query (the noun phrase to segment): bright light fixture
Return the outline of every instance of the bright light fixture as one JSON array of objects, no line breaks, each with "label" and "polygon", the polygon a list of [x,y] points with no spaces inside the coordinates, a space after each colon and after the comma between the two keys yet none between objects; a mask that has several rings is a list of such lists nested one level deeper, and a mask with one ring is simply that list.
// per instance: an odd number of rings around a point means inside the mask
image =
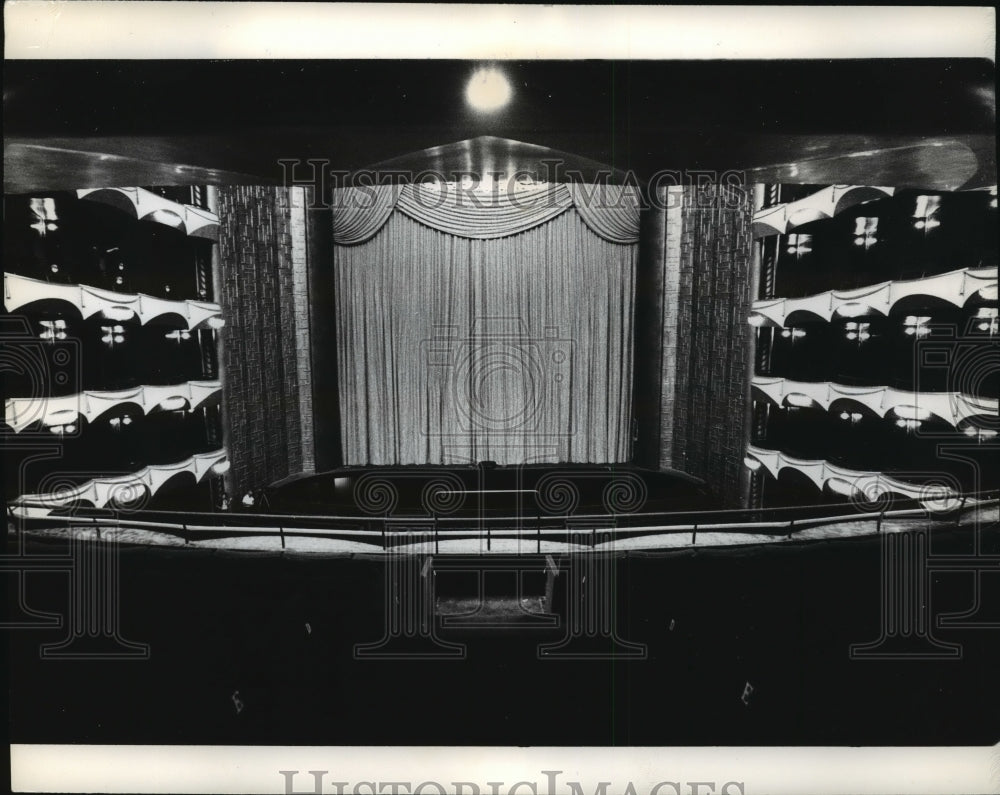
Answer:
[{"label": "bright light fixture", "polygon": [[914,405],[900,405],[895,408],[895,414],[900,417],[909,419],[922,420],[928,419],[932,416],[931,412]]},{"label": "bright light fixture", "polygon": [[129,307],[118,305],[114,305],[102,309],[102,315],[106,320],[113,321],[127,321],[132,319],[135,315],[135,311]]},{"label": "bright light fixture", "polygon": [[472,76],[466,88],[466,99],[470,106],[479,111],[490,112],[498,110],[506,105],[510,100],[512,92],[510,84],[502,72],[494,67],[484,67],[477,70]]},{"label": "bright light fixture", "polygon": [[813,407],[814,401],[809,396],[801,393],[790,393],[785,398],[786,403],[791,407],[802,408]]},{"label": "bright light fixture", "polygon": [[186,408],[187,404],[187,400],[182,396],[174,396],[164,399],[159,405],[160,409],[164,411],[172,411]]},{"label": "bright light fixture", "polygon": [[845,318],[860,317],[873,313],[873,309],[866,304],[859,302],[850,302],[840,306],[835,310],[838,315]]}]

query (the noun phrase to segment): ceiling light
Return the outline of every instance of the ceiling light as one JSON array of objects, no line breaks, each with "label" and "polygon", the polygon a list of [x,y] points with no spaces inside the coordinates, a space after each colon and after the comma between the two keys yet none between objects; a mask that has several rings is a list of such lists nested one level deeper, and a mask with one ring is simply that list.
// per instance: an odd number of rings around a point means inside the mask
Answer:
[{"label": "ceiling light", "polygon": [[511,97],[511,87],[503,73],[495,67],[485,67],[477,70],[472,76],[466,88],[466,100],[474,109],[485,112],[495,111],[506,105]]}]

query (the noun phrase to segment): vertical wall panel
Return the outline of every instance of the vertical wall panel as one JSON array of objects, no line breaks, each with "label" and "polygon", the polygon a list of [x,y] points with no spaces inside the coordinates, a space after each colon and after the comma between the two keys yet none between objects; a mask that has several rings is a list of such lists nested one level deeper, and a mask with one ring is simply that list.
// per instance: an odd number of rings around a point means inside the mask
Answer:
[{"label": "vertical wall panel", "polygon": [[[752,343],[747,319],[751,300],[750,245],[750,209],[744,196],[715,185],[668,187],[657,196],[654,206],[645,211],[640,289],[655,290],[656,296],[638,296],[640,315],[637,320],[645,330],[637,330],[636,412],[640,420],[636,463],[647,467],[679,469],[708,481],[728,506],[742,506],[747,485],[742,460],[747,434],[748,365]],[[659,338],[650,340],[653,330]],[[658,403],[650,405],[654,394]]]},{"label": "vertical wall panel", "polygon": [[678,346],[673,466],[709,481],[727,506],[737,506],[745,503],[746,479],[742,461],[747,434],[746,412],[748,363],[751,353],[751,334],[746,320],[751,303],[750,244],[751,207],[743,194],[715,185],[685,187],[680,257],[679,340]]},{"label": "vertical wall panel", "polygon": [[297,333],[309,330],[300,320],[308,316],[307,301],[296,268],[304,273],[305,265],[293,240],[304,233],[304,225],[294,226],[288,189],[262,186],[233,186],[219,189],[220,242],[219,247],[222,276],[220,300],[226,320],[224,355],[226,374],[224,397],[229,426],[233,485],[237,495],[306,470],[311,452],[309,433],[303,433],[300,381],[302,350]]}]

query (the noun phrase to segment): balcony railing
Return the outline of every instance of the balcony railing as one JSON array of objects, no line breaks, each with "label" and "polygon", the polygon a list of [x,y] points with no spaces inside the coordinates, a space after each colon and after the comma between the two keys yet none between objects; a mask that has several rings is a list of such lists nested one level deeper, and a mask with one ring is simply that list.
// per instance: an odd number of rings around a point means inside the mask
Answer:
[{"label": "balcony railing", "polygon": [[863,387],[848,386],[830,382],[803,382],[779,377],[755,376],[752,382],[753,389],[780,406],[788,395],[802,395],[826,410],[836,401],[851,401],[884,418],[891,411],[908,415],[925,412],[938,417],[956,427],[962,422],[974,416],[985,415],[995,417],[1000,409],[1000,400],[966,395],[959,392],[910,392],[885,386]]},{"label": "balcony railing", "polygon": [[753,234],[756,238],[778,234],[784,234],[797,227],[818,220],[831,218],[849,208],[867,202],[893,196],[896,188],[868,186],[833,185],[797,201],[767,207],[756,212],[753,218]]},{"label": "balcony railing", "polygon": [[13,501],[12,506],[14,515],[27,516],[45,516],[58,509],[86,502],[98,508],[109,506],[129,506],[129,510],[135,510],[144,505],[170,480],[185,473],[190,473],[198,484],[210,473],[223,474],[228,467],[227,453],[223,448],[215,451],[195,455],[178,463],[165,465],[152,465],[129,475],[95,478],[75,487],[62,489],[54,493],[38,494],[25,494]]},{"label": "balcony railing", "polygon": [[644,550],[681,547],[698,544],[699,534],[724,534],[724,543],[751,543],[792,538],[814,528],[841,523],[851,525],[845,535],[881,531],[887,521],[928,523],[961,520],[964,511],[996,510],[998,491],[984,492],[906,501],[898,507],[867,510],[848,504],[670,513],[586,516],[505,516],[482,518],[478,521],[456,516],[390,517],[328,516],[230,512],[192,512],[79,508],[53,513],[53,505],[26,497],[9,506],[9,513],[24,527],[94,526],[100,536],[101,529],[147,530],[171,534],[187,542],[224,538],[277,537],[284,549],[288,537],[314,538],[337,542],[339,551],[408,554],[498,554],[531,555],[558,552],[607,553],[631,549]]},{"label": "balcony railing", "polygon": [[882,499],[893,497],[916,502],[930,509],[947,510],[954,508],[962,495],[961,489],[951,488],[937,480],[925,484],[909,482],[881,472],[852,470],[820,459],[799,459],[780,451],[750,445],[747,449],[747,465],[762,466],[776,479],[784,468],[795,470],[805,476],[821,491],[825,488],[844,497],[873,504]]},{"label": "balcony railing", "polygon": [[76,191],[79,198],[108,204],[130,214],[136,219],[156,222],[179,230],[192,237],[198,237],[214,240],[218,239],[219,217],[207,209],[177,202],[158,194],[140,187],[114,187],[112,188],[82,189]]},{"label": "balcony railing", "polygon": [[221,393],[221,383],[217,381],[192,381],[175,385],[161,386],[146,385],[120,391],[88,391],[61,397],[14,398],[5,400],[5,423],[17,433],[36,422],[40,422],[44,426],[64,425],[77,422],[81,417],[92,423],[108,412],[128,405],[146,415],[161,407],[168,406],[172,411],[180,408],[193,412]]},{"label": "balcony railing", "polygon": [[9,313],[38,301],[55,300],[67,302],[76,308],[84,320],[101,312],[109,319],[121,322],[137,316],[143,325],[156,318],[169,314],[175,314],[184,319],[189,330],[204,326],[218,329],[224,324],[221,307],[216,303],[200,301],[173,301],[142,294],[125,294],[84,285],[61,285],[12,274],[4,273],[4,305]]},{"label": "balcony railing", "polygon": [[869,313],[876,313],[887,316],[897,302],[911,296],[923,296],[941,299],[961,308],[971,298],[976,295],[985,300],[997,300],[997,267],[976,269],[966,268],[935,276],[914,280],[886,282],[868,287],[845,291],[833,290],[801,298],[780,298],[754,301],[750,323],[761,326],[767,322],[773,325],[784,326],[788,316],[795,312],[807,312],[828,322],[838,313],[843,317],[859,317]]}]

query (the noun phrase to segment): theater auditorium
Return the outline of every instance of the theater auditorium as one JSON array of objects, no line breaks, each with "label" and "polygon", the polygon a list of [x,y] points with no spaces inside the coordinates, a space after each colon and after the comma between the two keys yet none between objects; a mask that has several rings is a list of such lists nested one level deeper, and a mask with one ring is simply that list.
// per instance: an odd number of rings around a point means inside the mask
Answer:
[{"label": "theater auditorium", "polygon": [[[930,61],[899,64],[620,62],[195,62],[136,62],[127,73],[96,63],[14,64],[8,107],[4,204],[5,468],[9,534],[20,550],[67,549],[65,568],[82,593],[110,575],[145,596],[148,622],[133,598],[43,647],[50,656],[144,658],[184,636],[167,605],[182,609],[211,672],[189,685],[206,705],[205,741],[274,740],[274,718],[301,714],[302,699],[352,706],[355,728],[285,727],[300,742],[787,743],[796,731],[820,744],[857,741],[851,693],[874,685],[846,660],[955,657],[962,626],[999,626],[989,609],[1000,588],[985,558],[997,522],[997,195],[992,120],[980,89],[995,80],[991,63]],[[642,688],[675,669],[674,707],[707,710],[687,734],[661,724],[635,694],[601,705],[590,723],[567,692],[555,696],[563,717],[529,722],[530,702],[503,668],[531,678],[548,657],[618,683],[618,663],[642,665],[626,687]],[[446,658],[465,668],[456,687],[472,694],[474,680],[502,681],[482,702],[496,720],[475,721],[471,706],[450,699],[441,726],[423,736],[411,722],[386,726],[362,700],[395,660],[417,661],[427,676]],[[944,625],[904,579],[914,565],[930,589],[937,536],[957,558]],[[28,569],[8,572],[25,624],[46,627],[40,607],[54,598]],[[930,742],[931,725],[879,716],[871,730],[881,743]],[[386,703],[428,709],[411,670]],[[72,725],[105,739],[131,724],[115,709],[105,730],[91,728],[81,709]],[[838,684],[805,686],[788,660],[817,665]],[[548,668],[524,692],[537,695],[560,689]],[[830,630],[838,609],[867,618]],[[856,567],[866,590],[842,594]],[[112,550],[80,568],[82,549]],[[193,672],[177,650],[165,655],[178,670]],[[28,734],[43,724],[19,707]],[[292,664],[267,644],[291,648]]]}]

